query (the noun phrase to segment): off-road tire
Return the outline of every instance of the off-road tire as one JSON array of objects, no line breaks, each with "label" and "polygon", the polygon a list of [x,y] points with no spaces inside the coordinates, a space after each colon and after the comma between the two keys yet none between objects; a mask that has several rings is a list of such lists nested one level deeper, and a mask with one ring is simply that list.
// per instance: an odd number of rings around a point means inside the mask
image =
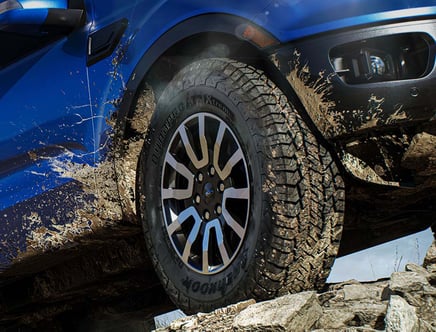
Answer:
[{"label": "off-road tire", "polygon": [[[268,299],[287,293],[323,287],[338,250],[342,229],[344,210],[344,184],[335,163],[327,150],[321,146],[287,98],[263,72],[248,65],[227,59],[205,59],[193,63],[183,68],[168,85],[158,101],[139,160],[137,178],[137,211],[143,225],[146,242],[152,260],[163,285],[174,302],[186,312],[207,311],[220,306],[247,298]],[[162,192],[167,190],[162,182],[167,176],[168,153],[174,151],[177,141],[177,130],[182,131],[193,121],[204,121],[201,112],[214,119],[228,128],[230,144],[233,137],[239,144],[243,154],[249,181],[248,223],[241,222],[242,227],[246,227],[242,242],[231,261],[213,270],[197,271],[194,262],[199,256],[187,258],[177,251],[178,238],[171,239],[167,220],[163,214],[169,207],[167,200],[162,200]],[[192,172],[192,161],[183,162]],[[209,154],[213,155],[213,145],[208,142]],[[179,202],[174,201],[171,206],[178,211]],[[192,193],[193,206],[199,209]],[[181,235],[182,239],[189,235],[189,230]],[[224,222],[223,233],[229,230]],[[189,139],[195,141],[195,133]],[[204,198],[200,192],[199,202]],[[202,224],[209,222],[203,218]],[[202,216],[203,209],[198,214]]]}]

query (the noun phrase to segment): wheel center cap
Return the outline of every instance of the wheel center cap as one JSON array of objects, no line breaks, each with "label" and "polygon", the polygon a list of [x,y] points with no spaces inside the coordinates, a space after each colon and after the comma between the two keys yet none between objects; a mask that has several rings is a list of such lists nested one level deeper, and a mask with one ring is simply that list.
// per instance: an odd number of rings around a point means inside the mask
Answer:
[{"label": "wheel center cap", "polygon": [[214,187],[212,184],[212,183],[209,182],[204,185],[204,193],[203,191],[204,196],[207,201],[211,200],[214,196],[215,192]]}]

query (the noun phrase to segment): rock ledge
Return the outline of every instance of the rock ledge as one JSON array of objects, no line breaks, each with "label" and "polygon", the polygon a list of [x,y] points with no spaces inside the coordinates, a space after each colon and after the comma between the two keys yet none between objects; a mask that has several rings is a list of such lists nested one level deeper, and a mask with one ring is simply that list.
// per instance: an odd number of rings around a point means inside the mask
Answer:
[{"label": "rock ledge", "polygon": [[219,309],[207,314],[201,313],[174,321],[168,328],[155,330],[159,332],[192,331],[291,331],[295,332],[302,331],[330,332],[337,331],[352,332],[356,331],[419,332],[436,332],[436,241],[435,240],[427,253],[422,267],[414,264],[406,264],[406,272],[394,272],[390,279],[367,283],[352,281],[331,285],[326,292],[319,294],[312,292],[305,292],[287,295],[268,301],[256,303],[250,300]]}]

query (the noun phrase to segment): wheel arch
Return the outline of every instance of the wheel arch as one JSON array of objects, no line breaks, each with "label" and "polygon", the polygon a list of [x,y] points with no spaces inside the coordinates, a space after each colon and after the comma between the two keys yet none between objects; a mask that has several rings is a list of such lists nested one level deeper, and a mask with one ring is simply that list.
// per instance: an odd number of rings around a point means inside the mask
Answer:
[{"label": "wheel arch", "polygon": [[[117,113],[117,136],[121,139],[129,136],[128,120],[134,109],[135,104],[142,86],[147,83],[151,86],[157,99],[164,85],[184,66],[191,62],[207,57],[225,57],[237,60],[263,70],[272,81],[290,98],[300,104],[298,98],[289,84],[276,67],[271,62],[266,51],[242,36],[244,27],[248,24],[255,26],[253,23],[244,18],[223,14],[209,14],[199,16],[183,21],[162,35],[143,55],[133,71],[126,85],[125,91]],[[268,32],[264,30],[264,33],[274,39]]]}]

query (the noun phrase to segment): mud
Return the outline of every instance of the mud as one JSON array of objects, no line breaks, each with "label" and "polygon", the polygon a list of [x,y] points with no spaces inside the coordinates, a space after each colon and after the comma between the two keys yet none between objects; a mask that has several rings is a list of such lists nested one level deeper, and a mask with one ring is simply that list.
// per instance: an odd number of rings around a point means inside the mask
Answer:
[{"label": "mud", "polygon": [[[83,196],[76,193],[72,194],[71,201],[80,202],[81,207],[75,210],[70,212],[73,216],[73,222],[66,224],[57,224],[57,220],[53,217],[51,220],[53,224],[48,228],[43,226],[38,228],[38,223],[41,224],[41,219],[37,212],[33,212],[22,217],[31,220],[33,231],[29,235],[27,239],[27,255],[32,254],[40,253],[52,250],[59,249],[75,242],[76,238],[96,231],[101,228],[112,226],[118,221],[122,220],[122,212],[118,198],[117,185],[115,180],[112,162],[108,161],[101,163],[96,167],[85,164],[79,164],[71,162],[72,154],[67,154],[63,156],[62,160],[54,159],[51,164],[53,170],[57,172],[61,178],[73,179],[79,182],[83,191]],[[22,254],[19,258],[23,258]]]},{"label": "mud", "polygon": [[[128,291],[137,289],[142,292],[151,287],[159,287],[160,293],[160,285],[151,268],[145,248],[145,243],[136,216],[135,202],[136,168],[150,119],[155,107],[153,90],[145,86],[138,98],[136,107],[128,120],[128,128],[125,138],[120,141],[114,141],[115,134],[110,137],[108,145],[109,150],[104,161],[93,166],[76,162],[78,156],[70,151],[50,160],[51,169],[61,178],[73,180],[80,192],[64,190],[65,197],[59,195],[56,202],[45,199],[20,218],[28,231],[26,251],[13,258],[17,264],[13,267],[24,276],[29,272],[38,272],[29,285],[25,283],[27,279],[19,280],[14,288],[28,287],[28,291],[24,291],[22,303],[32,302],[44,303],[40,307],[32,311],[32,315],[18,315],[25,324],[72,310],[81,294],[86,297],[91,296],[99,301],[108,297],[123,296],[123,302]],[[162,301],[144,295],[139,301],[148,301],[146,305],[151,308]],[[8,309],[0,302],[0,324],[2,320],[3,310],[10,310],[14,304]],[[67,301],[68,305],[48,304],[47,300],[54,301]],[[44,213],[45,209],[56,212],[50,220]],[[52,267],[39,273],[38,261],[41,266]],[[114,277],[113,281],[105,287],[106,279]],[[14,318],[15,313],[10,312],[10,319]],[[71,308],[69,301],[70,297],[75,299],[71,304]],[[102,285],[95,281],[104,280]],[[67,218],[73,222],[66,223]],[[108,120],[109,125],[114,125]],[[29,261],[31,266],[27,268]]]},{"label": "mud", "polygon": [[400,182],[407,182],[415,185],[419,185],[429,181],[425,179],[436,175],[436,136],[424,131],[417,134],[408,133],[404,130],[392,134],[380,135],[376,137],[371,137],[356,139],[344,145],[342,149],[344,152],[342,159],[344,165],[348,171],[356,177],[368,182],[379,184],[396,186]]},{"label": "mud", "polygon": [[115,168],[117,176],[118,188],[120,195],[121,204],[124,215],[124,219],[130,220],[132,222],[137,222],[136,213],[135,195],[136,181],[136,173],[139,157],[150,121],[151,116],[155,108],[155,98],[151,87],[145,85],[137,100],[136,106],[132,116],[128,119],[128,123],[132,131],[132,137],[123,141],[120,148],[116,154],[115,163]]},{"label": "mud", "polygon": [[285,73],[287,79],[298,96],[306,111],[311,119],[318,129],[327,139],[331,139],[349,134],[356,131],[360,131],[378,126],[382,124],[392,124],[402,120],[408,119],[408,115],[403,109],[403,105],[396,105],[391,115],[387,116],[384,108],[385,98],[374,94],[367,95],[367,105],[362,105],[354,109],[341,109],[340,101],[333,98],[334,90],[333,78],[338,74],[331,72],[326,68],[314,73],[309,62],[302,62],[303,56],[297,49],[294,49],[290,62],[285,65],[280,63],[278,55],[271,56],[271,60],[277,68],[285,67],[290,68],[289,72]]},{"label": "mud", "polygon": [[409,148],[405,153],[402,159],[402,166],[409,169],[413,169],[417,171],[418,175],[425,176],[436,175],[436,135],[432,135],[426,132],[422,132],[414,136],[411,143]]},{"label": "mud", "polygon": [[[314,82],[311,78],[311,74],[309,64],[304,64],[300,63],[300,58],[301,54],[295,50],[293,56],[290,73],[288,74],[287,78],[312,120],[320,131],[325,135],[332,136],[336,134],[345,132],[344,119],[342,113],[335,111],[336,102],[329,100],[329,95],[332,91],[331,76],[327,75],[322,71],[318,73],[318,77]],[[278,63],[278,60],[273,60],[274,63]]]},{"label": "mud", "polygon": [[[291,70],[287,77],[287,79],[299,97],[306,111],[318,129],[326,138],[330,138],[343,135],[352,130],[369,128],[377,125],[380,115],[383,111],[382,106],[385,99],[372,95],[368,99],[368,105],[366,111],[360,110],[336,111],[336,102],[330,99],[333,87],[331,80],[334,74],[326,74],[326,71],[320,71],[315,79],[312,76],[310,68],[308,63],[301,63],[301,54],[295,49],[290,65]],[[342,153],[342,160],[347,170],[356,177],[366,181],[389,185],[397,185],[397,183],[386,181],[379,176],[371,167],[357,157],[343,150]],[[272,56],[272,61],[279,67],[279,60]],[[395,117],[401,117],[403,116],[399,111]],[[350,114],[356,121],[349,121]],[[356,127],[355,123],[360,124],[360,129]]]},{"label": "mud", "polygon": [[399,182],[389,181],[384,180],[383,178],[379,176],[375,170],[369,166],[362,160],[355,156],[349,153],[344,153],[342,157],[342,163],[347,170],[357,178],[361,179],[365,181],[379,184],[383,185],[387,185],[397,187],[399,186]]},{"label": "mud", "polygon": [[155,105],[153,91],[146,86],[138,99],[137,106],[128,122],[133,132],[132,136],[113,146],[105,161],[98,163],[96,167],[74,162],[75,154],[68,152],[58,158],[51,160],[51,167],[61,178],[72,179],[78,182],[83,190],[83,194],[74,193],[70,200],[80,203],[80,207],[71,212],[73,221],[67,224],[57,224],[56,220],[52,219],[53,223],[50,228],[42,226],[41,219],[37,212],[32,212],[22,217],[30,222],[32,231],[29,235],[27,241],[27,252],[20,255],[20,259],[26,256],[58,249],[75,243],[79,237],[95,233],[99,230],[113,227],[121,223],[137,223],[135,203],[135,191],[136,171],[139,155],[141,151],[145,134]]},{"label": "mud", "polygon": [[[363,129],[375,127],[379,123],[383,110],[382,106],[385,100],[384,98],[378,97],[372,94],[368,100],[368,108],[366,113],[365,111],[365,118],[360,120],[362,124],[359,129]],[[361,112],[355,112],[356,115],[360,113],[359,117],[362,117]]]}]

